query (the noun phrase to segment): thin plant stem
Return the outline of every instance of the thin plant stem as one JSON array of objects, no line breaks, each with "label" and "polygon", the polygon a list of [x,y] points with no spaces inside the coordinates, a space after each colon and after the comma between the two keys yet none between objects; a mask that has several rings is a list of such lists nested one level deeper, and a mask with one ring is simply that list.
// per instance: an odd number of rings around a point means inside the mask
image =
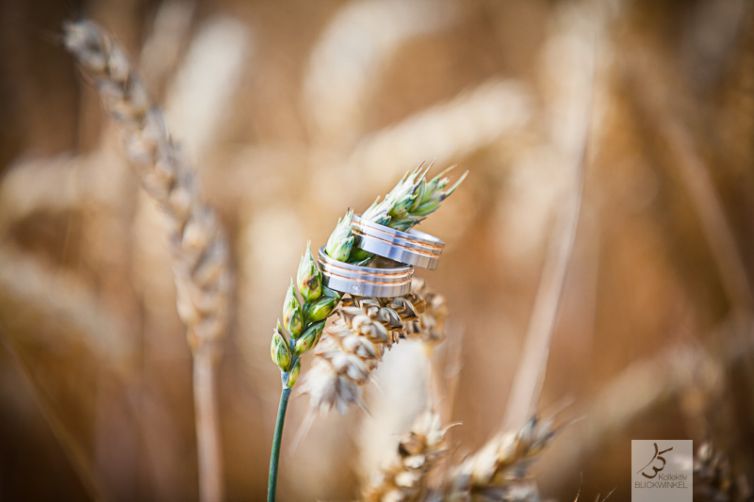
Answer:
[{"label": "thin plant stem", "polygon": [[530,417],[535,415],[545,378],[553,335],[577,233],[583,201],[585,165],[588,161],[588,150],[592,121],[597,71],[598,47],[597,32],[594,33],[594,49],[588,59],[587,67],[591,75],[586,94],[585,112],[579,135],[574,138],[574,142],[565,153],[573,162],[572,170],[571,193],[561,216],[559,232],[551,243],[536,296],[519,364],[508,400],[504,422],[504,430],[519,430]]},{"label": "thin plant stem", "polygon": [[222,461],[216,396],[215,369],[218,356],[211,345],[200,348],[194,355],[193,369],[194,377],[194,397],[196,429],[200,481],[200,500],[207,501],[220,501],[223,497],[223,486],[221,477],[222,469]]},{"label": "thin plant stem", "polygon": [[[284,425],[291,389],[284,383],[282,388],[276,420],[270,456],[267,499],[268,502],[274,502],[276,498],[279,459]],[[282,379],[287,380],[285,373]]]}]

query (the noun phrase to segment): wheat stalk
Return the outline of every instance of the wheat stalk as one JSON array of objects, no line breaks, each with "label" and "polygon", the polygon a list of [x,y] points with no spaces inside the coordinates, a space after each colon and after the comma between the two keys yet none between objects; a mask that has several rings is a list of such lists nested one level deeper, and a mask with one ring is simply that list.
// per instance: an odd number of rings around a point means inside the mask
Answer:
[{"label": "wheat stalk", "polygon": [[427,476],[440,458],[446,453],[446,438],[447,427],[442,427],[440,416],[435,412],[428,410],[418,416],[412,425],[411,430],[400,439],[394,456],[386,466],[381,469],[373,478],[369,486],[363,491],[362,498],[368,502],[377,502],[400,501],[405,502],[422,500],[426,493]]},{"label": "wheat stalk", "polygon": [[[396,298],[388,301],[375,298],[358,298],[341,295],[323,286],[321,273],[308,247],[300,262],[295,283],[292,279],[283,303],[282,321],[278,321],[271,340],[271,359],[281,371],[282,390],[273,435],[268,483],[268,501],[275,501],[278,463],[286,412],[291,390],[299,377],[301,357],[318,343],[328,319],[334,313],[339,302],[339,319],[350,329],[356,321],[357,336],[345,336],[349,331],[341,330],[347,353],[334,349],[331,353],[339,368],[343,368],[350,379],[360,379],[363,374],[362,383],[377,364],[385,348],[395,341],[395,333],[410,334],[411,326],[403,323],[415,321],[419,313],[409,297]],[[439,208],[443,201],[453,193],[466,177],[467,172],[452,184],[446,175],[452,167],[429,179],[425,179],[430,166],[423,165],[408,172],[381,202],[378,198],[364,213],[361,218],[402,230],[410,229]],[[325,251],[329,257],[339,261],[362,264],[370,263],[374,256],[358,248],[357,239],[351,228],[353,213],[349,210],[344,218],[339,220],[325,247]],[[325,379],[311,378],[306,388],[320,408],[343,402],[341,409],[348,403],[358,401],[360,387],[337,387],[339,380],[329,373]],[[353,307],[361,309],[362,316],[357,314]],[[367,366],[358,362],[369,361]],[[336,387],[327,387],[334,382]]]},{"label": "wheat stalk", "polygon": [[122,127],[128,155],[145,189],[161,207],[170,225],[170,241],[173,253],[173,267],[177,292],[177,307],[179,315],[186,327],[194,362],[194,389],[200,480],[201,500],[220,500],[222,496],[222,472],[215,390],[215,367],[219,358],[220,344],[227,320],[229,276],[227,243],[215,213],[200,200],[195,174],[182,158],[180,152],[167,131],[161,113],[150,101],[145,88],[132,68],[124,52],[104,30],[90,20],[65,24],[65,45],[76,57],[85,75],[91,78],[99,91],[105,110]]},{"label": "wheat stalk", "polygon": [[561,125],[552,141],[558,147],[564,163],[569,166],[570,183],[569,194],[560,215],[557,234],[550,244],[533,307],[519,364],[508,400],[503,426],[507,429],[520,428],[536,409],[545,379],[550,350],[566,282],[569,265],[572,257],[583,204],[585,172],[588,162],[590,134],[592,129],[599,57],[602,42],[601,13],[590,6],[569,5],[559,16],[562,26],[549,43],[571,48],[574,44],[562,42],[570,37],[578,37],[582,42],[577,50],[562,50],[557,54],[564,54],[570,62],[570,75],[564,75],[564,79],[573,78],[575,72],[578,86],[583,92],[563,92],[560,119],[566,126]]}]

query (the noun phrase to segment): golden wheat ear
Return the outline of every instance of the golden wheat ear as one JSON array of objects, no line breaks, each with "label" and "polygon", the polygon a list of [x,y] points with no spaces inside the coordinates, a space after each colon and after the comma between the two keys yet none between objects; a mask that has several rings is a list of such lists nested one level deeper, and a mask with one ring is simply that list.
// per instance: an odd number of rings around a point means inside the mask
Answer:
[{"label": "golden wheat ear", "polygon": [[220,345],[227,324],[230,281],[228,247],[224,233],[215,214],[200,198],[195,172],[184,160],[179,149],[171,139],[161,112],[150,100],[145,87],[130,64],[126,55],[110,35],[95,23],[86,20],[64,24],[64,45],[76,58],[83,73],[97,87],[105,110],[121,127],[128,156],[145,190],[162,209],[169,223],[178,313],[187,330],[187,337],[194,359],[194,390],[200,478],[201,500],[220,500],[222,496],[222,471],[215,389],[215,368],[219,359]]},{"label": "golden wheat ear", "polygon": [[[551,418],[543,419],[533,415],[521,429],[499,434],[487,442],[480,450],[468,457],[451,471],[447,484],[447,496],[452,500],[470,500],[474,493],[489,494],[484,500],[509,500],[505,495],[514,492],[531,493],[532,497],[536,496],[536,486],[525,479],[529,466],[550,443],[561,428]],[[516,498],[511,500],[531,500],[527,498],[520,499]]]},{"label": "golden wheat ear", "polygon": [[311,406],[318,410],[327,411],[334,408],[344,414],[352,403],[363,407],[363,388],[380,362],[386,350],[400,340],[405,338],[436,342],[444,338],[447,313],[445,298],[436,293],[421,280],[413,280],[412,292],[409,296],[390,299],[344,297],[337,309],[334,321],[326,326],[315,352],[314,360],[302,383],[302,392],[310,395]]}]

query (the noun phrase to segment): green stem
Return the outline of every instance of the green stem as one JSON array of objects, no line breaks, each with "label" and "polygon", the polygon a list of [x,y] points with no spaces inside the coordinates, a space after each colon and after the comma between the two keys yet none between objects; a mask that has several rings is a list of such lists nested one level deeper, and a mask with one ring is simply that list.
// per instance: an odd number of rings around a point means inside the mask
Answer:
[{"label": "green stem", "polygon": [[268,502],[274,502],[276,497],[276,492],[278,472],[279,457],[285,419],[291,389],[285,383],[286,378],[284,376],[284,383],[281,393],[278,411],[276,420],[270,457],[267,499]]}]

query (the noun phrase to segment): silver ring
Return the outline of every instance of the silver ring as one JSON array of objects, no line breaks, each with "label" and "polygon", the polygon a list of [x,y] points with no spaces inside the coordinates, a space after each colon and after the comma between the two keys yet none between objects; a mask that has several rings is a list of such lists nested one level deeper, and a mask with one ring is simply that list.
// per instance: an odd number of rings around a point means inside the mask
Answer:
[{"label": "silver ring", "polygon": [[391,297],[403,296],[409,293],[411,289],[411,282],[413,275],[413,268],[409,266],[400,266],[383,268],[359,266],[338,261],[331,258],[326,254],[323,247],[319,251],[319,262],[325,285],[333,290],[358,296]]},{"label": "silver ring", "polygon": [[445,246],[443,241],[429,234],[413,229],[406,232],[401,231],[354,216],[352,223],[352,230],[359,238],[357,242],[358,247],[366,251],[401,263],[431,270],[436,269]]}]

